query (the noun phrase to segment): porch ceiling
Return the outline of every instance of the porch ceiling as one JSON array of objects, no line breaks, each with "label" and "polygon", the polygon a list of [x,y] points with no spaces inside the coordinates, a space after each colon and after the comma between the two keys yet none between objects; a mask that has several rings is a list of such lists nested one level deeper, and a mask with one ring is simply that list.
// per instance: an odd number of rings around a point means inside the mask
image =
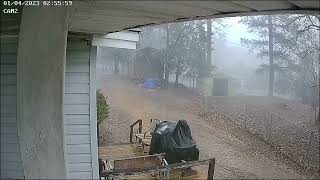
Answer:
[{"label": "porch ceiling", "polygon": [[70,9],[70,21],[69,30],[75,32],[98,33],[105,33],[114,32],[146,25],[159,24],[169,22],[181,21],[191,19],[203,19],[207,17],[221,17],[245,15],[263,14],[284,12],[299,13],[299,12],[319,14],[320,6],[318,0],[301,1],[291,0],[265,1],[230,1],[224,0],[226,1],[74,1],[74,5]]}]

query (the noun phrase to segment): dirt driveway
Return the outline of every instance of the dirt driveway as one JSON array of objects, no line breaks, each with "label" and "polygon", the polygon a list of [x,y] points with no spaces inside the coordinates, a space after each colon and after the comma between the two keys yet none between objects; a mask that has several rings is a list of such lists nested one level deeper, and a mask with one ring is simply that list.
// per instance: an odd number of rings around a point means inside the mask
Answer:
[{"label": "dirt driveway", "polygon": [[192,107],[195,101],[194,97],[189,93],[184,90],[173,90],[175,89],[151,91],[141,88],[126,80],[121,78],[108,75],[100,77],[98,82],[98,86],[108,98],[108,102],[111,107],[111,113],[109,118],[100,126],[100,134],[102,137],[102,144],[125,142],[129,142],[129,125],[139,118],[143,119],[145,127],[148,127],[150,118],[157,118],[163,120],[177,121],[180,119],[186,119],[192,131],[192,134],[200,150],[200,158],[215,157],[217,160],[215,174],[215,178],[223,179],[228,178],[249,178],[294,179],[311,178],[307,174],[289,161],[279,155],[265,143],[238,128],[233,127],[229,124],[223,124],[196,116],[188,107]]}]

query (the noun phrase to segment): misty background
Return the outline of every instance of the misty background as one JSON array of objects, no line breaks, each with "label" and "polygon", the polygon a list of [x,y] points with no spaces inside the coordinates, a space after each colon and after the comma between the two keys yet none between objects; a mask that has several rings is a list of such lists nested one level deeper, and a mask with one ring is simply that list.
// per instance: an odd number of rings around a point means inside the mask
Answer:
[{"label": "misty background", "polygon": [[[208,57],[208,39],[207,20],[192,21],[140,28],[140,41],[136,50],[128,50],[112,48],[100,48],[99,54],[101,58],[99,62],[103,67],[107,68],[109,73],[130,73],[129,65],[137,67],[140,65],[133,65],[140,59],[144,59],[149,62],[154,61],[153,68],[141,67],[157,73],[152,78],[166,79],[172,83],[177,83],[189,87],[194,86],[198,82],[192,78],[200,77],[202,73],[209,75],[206,71],[210,71],[209,74],[233,79],[236,92],[232,95],[249,95],[264,96],[270,94],[270,76],[271,72],[268,68],[269,60],[268,51],[265,46],[268,38],[267,20],[264,25],[260,23],[268,17],[266,16],[253,16],[249,17],[234,17],[211,20],[211,57]],[[280,15],[273,16],[274,20],[273,28],[277,36],[272,38],[276,41],[279,39],[280,48],[274,50],[275,54],[274,60],[275,68],[274,72],[273,89],[272,95],[291,100],[311,104],[317,103],[314,97],[318,97],[319,88],[317,86],[319,78],[319,34],[319,17],[304,15]],[[310,47],[300,47],[298,43],[310,41]],[[307,69],[301,70],[304,68],[312,69],[312,75],[300,74]],[[211,61],[210,65],[203,63],[198,62]],[[291,50],[285,49],[286,46],[290,46]],[[299,71],[297,66],[304,66]],[[134,74],[135,78],[139,78],[137,74]],[[166,48],[172,51],[166,52]],[[285,22],[290,25],[284,26]],[[171,37],[167,38],[166,33]],[[299,55],[293,51],[298,51]],[[209,70],[205,70],[210,66]],[[169,75],[165,75],[167,71]],[[190,36],[192,33],[194,37]]]},{"label": "misty background", "polygon": [[[111,97],[111,112],[118,112],[119,106],[112,106],[118,100],[123,99],[125,106],[133,101],[138,102],[142,106],[136,109],[136,105],[130,106],[128,115],[134,110],[142,111],[146,118],[154,117],[161,118],[165,117],[176,108],[188,111],[178,115],[183,117],[195,111],[197,116],[213,122],[220,121],[229,127],[235,125],[276,149],[280,154],[284,154],[292,161],[306,168],[319,169],[319,78],[319,71],[320,67],[319,58],[320,47],[319,42],[320,16],[301,14],[284,14],[282,15],[271,15],[249,16],[199,20],[165,24],[135,29],[140,32],[136,50],[99,47],[97,53],[98,59],[97,64],[98,88],[105,89],[106,96]],[[152,105],[142,103],[146,99],[157,105],[154,112],[144,109]],[[155,87],[149,88],[147,82],[157,82]],[[121,113],[121,117],[116,116],[110,119],[118,120],[123,118]],[[194,106],[193,110],[189,110],[184,106]],[[175,105],[178,101],[187,102],[180,105]],[[178,114],[174,112],[170,118],[174,117]],[[122,126],[117,120],[114,124]],[[129,94],[130,90],[138,93]],[[189,122],[195,121],[192,116]],[[140,92],[144,96],[136,96]],[[110,127],[106,122],[105,126]]]}]

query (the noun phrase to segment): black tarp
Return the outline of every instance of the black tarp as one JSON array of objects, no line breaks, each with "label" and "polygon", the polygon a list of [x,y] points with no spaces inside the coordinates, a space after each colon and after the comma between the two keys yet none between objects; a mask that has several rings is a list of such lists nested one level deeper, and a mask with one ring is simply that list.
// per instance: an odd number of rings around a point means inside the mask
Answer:
[{"label": "black tarp", "polygon": [[186,120],[179,120],[177,124],[168,121],[164,121],[159,124],[156,128],[153,134],[150,147],[149,154],[165,153],[165,158],[169,164],[181,162],[181,160],[189,161],[198,160],[199,158],[199,151],[194,140],[191,135],[191,131],[189,126]]}]

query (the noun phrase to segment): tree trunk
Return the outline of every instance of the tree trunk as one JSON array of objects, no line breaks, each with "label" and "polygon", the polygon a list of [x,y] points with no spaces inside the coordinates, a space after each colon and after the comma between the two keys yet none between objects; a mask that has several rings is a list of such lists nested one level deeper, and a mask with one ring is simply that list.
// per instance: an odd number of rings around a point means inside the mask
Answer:
[{"label": "tree trunk", "polygon": [[100,145],[99,132],[99,124],[97,124],[97,134],[98,146]]},{"label": "tree trunk", "polygon": [[116,60],[114,62],[114,74],[118,74],[119,72],[119,62],[120,61]]},{"label": "tree trunk", "polygon": [[169,47],[169,27],[168,23],[165,27],[166,44],[166,57],[165,62],[166,60],[165,66],[165,70],[164,68],[165,73],[164,86],[165,89],[167,89],[169,85],[169,53],[168,55]]},{"label": "tree trunk", "polygon": [[175,74],[176,75],[175,80],[175,86],[177,89],[178,85],[179,75],[178,69]]},{"label": "tree trunk", "polygon": [[179,77],[181,73],[181,62],[179,58],[178,60],[176,70],[175,76],[176,74],[175,81],[175,87],[178,87],[179,81],[178,82],[179,78]]},{"label": "tree trunk", "polygon": [[207,65],[210,66],[211,66],[211,52],[212,46],[211,48],[211,44],[212,28],[211,30],[212,24],[211,19],[207,19]]},{"label": "tree trunk", "polygon": [[165,66],[165,73],[164,88],[166,88],[167,90],[169,83],[169,68],[167,63]]},{"label": "tree trunk", "polygon": [[195,78],[193,76],[192,79],[192,88],[194,91],[194,83],[195,85],[194,81],[195,83]]},{"label": "tree trunk", "polygon": [[269,79],[268,92],[268,96],[273,96],[274,82],[274,69],[273,52],[273,30],[272,19],[271,15],[268,15],[268,22],[269,40],[269,67],[270,65],[269,74]]},{"label": "tree trunk", "polygon": [[318,127],[320,130],[320,106],[318,109],[318,113],[317,122],[318,120],[317,124],[318,122]]}]

